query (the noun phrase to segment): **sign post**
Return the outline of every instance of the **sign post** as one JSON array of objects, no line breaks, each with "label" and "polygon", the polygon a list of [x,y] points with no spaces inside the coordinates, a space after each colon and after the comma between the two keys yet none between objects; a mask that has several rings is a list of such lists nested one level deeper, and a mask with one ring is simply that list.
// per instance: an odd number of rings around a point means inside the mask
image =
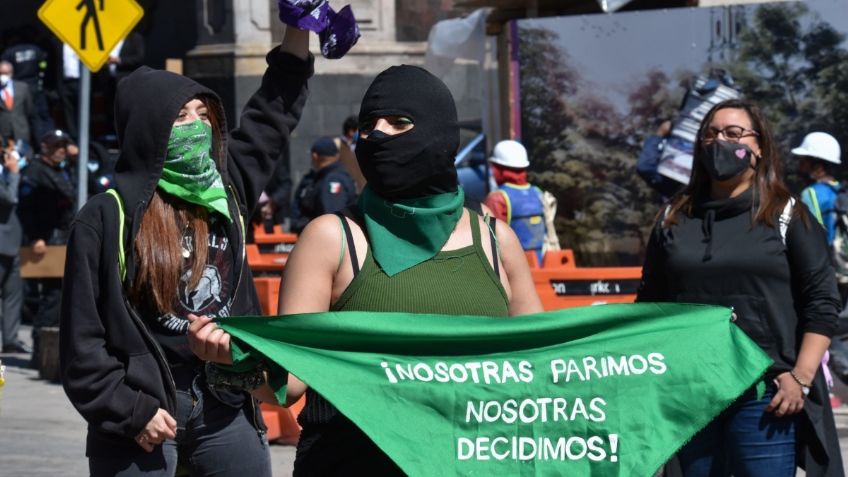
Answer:
[{"label": "sign post", "polygon": [[91,72],[97,72],[105,64],[116,45],[125,38],[142,17],[144,12],[135,0],[48,0],[38,9],[38,17],[58,38],[74,50],[85,67],[81,68],[79,107],[79,140],[80,154],[78,160],[78,191],[77,210],[81,209],[87,198],[87,188],[90,118],[90,96]]}]

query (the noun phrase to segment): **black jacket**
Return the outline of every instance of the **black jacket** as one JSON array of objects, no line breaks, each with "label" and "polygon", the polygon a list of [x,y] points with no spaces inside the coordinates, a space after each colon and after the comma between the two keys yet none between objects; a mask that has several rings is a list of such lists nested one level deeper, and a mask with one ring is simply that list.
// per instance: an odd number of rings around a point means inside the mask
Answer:
[{"label": "black jacket", "polygon": [[21,171],[20,200],[18,211],[26,240],[30,244],[38,240],[44,240],[49,245],[65,245],[75,212],[76,194],[70,167],[64,169],[50,165],[42,157],[37,157]]},{"label": "black jacket", "polygon": [[[125,237],[119,237],[118,208],[114,198],[106,194],[94,196],[78,214],[73,224],[68,245],[61,313],[60,354],[63,386],[72,403],[89,423],[87,455],[107,455],[119,448],[129,452],[144,452],[132,440],[161,407],[175,415],[175,385],[162,351],[141,316],[127,300],[118,267],[119,243],[123,241],[127,265],[127,282],[133,280],[137,269],[133,245],[141,218],[160,178],[172,125],[182,105],[197,95],[211,97],[208,106],[216,108],[223,119],[220,101],[212,91],[185,77],[142,67],[120,83],[116,107],[116,125],[121,144],[121,154],[116,167],[114,184],[125,204]],[[313,59],[303,61],[275,49],[267,55],[268,66],[259,89],[248,102],[242,114],[239,127],[228,135],[226,165],[220,170],[229,195],[229,209],[234,220],[226,229],[237,259],[234,264],[236,283],[231,315],[259,314],[260,306],[245,258],[242,224],[238,217],[246,217],[254,206],[301,113],[307,94],[306,80],[311,76]]]},{"label": "black jacket", "polygon": [[[804,331],[832,337],[836,329],[840,301],[823,229],[814,220],[801,202],[797,201],[783,241],[778,228],[760,224],[752,225],[753,200],[750,190],[736,198],[697,202],[691,217],[679,211],[676,215],[677,223],[669,227],[655,226],[649,243],[637,302],[678,302],[711,304],[733,307],[737,317],[736,324],[771,357],[774,363],[765,375],[768,379],[794,367]],[[804,407],[807,420],[798,420],[798,439],[806,451],[797,456],[806,460],[807,475],[842,475],[842,465],[833,416],[823,375],[820,369]]]},{"label": "black jacket", "polygon": [[321,215],[340,211],[354,204],[356,197],[356,188],[354,182],[340,161],[337,161],[317,171],[311,171],[302,178],[296,190],[292,207],[291,224],[291,230],[296,233],[300,233],[311,220]]}]

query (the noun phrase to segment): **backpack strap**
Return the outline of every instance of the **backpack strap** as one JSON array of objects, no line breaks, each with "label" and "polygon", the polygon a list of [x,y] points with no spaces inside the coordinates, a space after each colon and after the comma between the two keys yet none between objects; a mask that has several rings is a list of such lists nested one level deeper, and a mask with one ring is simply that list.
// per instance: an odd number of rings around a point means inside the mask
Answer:
[{"label": "backpack strap", "polygon": [[812,186],[807,188],[802,192],[802,196],[805,196],[808,200],[808,205],[811,205],[812,212],[819,223],[824,224],[823,213],[815,190]]},{"label": "backpack strap", "polygon": [[118,209],[119,218],[118,262],[118,267],[122,283],[125,280],[127,272],[126,265],[126,259],[124,245],[124,240],[125,212],[123,202],[118,192],[114,189],[109,189],[105,192],[115,198]]},{"label": "backpack strap", "polygon": [[779,231],[781,239],[784,245],[786,245],[786,237],[793,210],[794,209],[795,199],[790,197],[785,206],[779,218]]}]

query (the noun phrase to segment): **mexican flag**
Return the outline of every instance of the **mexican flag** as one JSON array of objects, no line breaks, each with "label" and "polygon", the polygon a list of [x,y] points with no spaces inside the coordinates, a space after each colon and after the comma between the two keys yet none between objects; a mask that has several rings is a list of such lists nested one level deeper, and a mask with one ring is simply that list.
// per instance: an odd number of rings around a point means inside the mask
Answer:
[{"label": "mexican flag", "polygon": [[408,474],[414,476],[470,475],[547,475],[650,476],[686,442],[762,376],[772,361],[731,321],[729,308],[700,305],[642,303],[574,308],[508,318],[394,313],[336,312],[269,317],[229,317],[218,323],[236,338],[233,356],[237,364],[256,359],[258,354],[293,373],[328,400],[359,427]]}]

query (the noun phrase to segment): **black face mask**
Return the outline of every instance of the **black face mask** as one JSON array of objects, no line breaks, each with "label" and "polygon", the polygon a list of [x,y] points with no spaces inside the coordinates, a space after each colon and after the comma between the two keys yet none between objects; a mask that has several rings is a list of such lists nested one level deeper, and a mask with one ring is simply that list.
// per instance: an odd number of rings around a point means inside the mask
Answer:
[{"label": "black face mask", "polygon": [[408,131],[391,136],[375,130],[358,140],[355,152],[361,170],[371,189],[381,197],[391,200],[409,199],[455,191],[459,188],[454,160],[459,144],[459,133],[455,103],[448,89],[443,82],[425,70],[414,66],[403,65],[389,68],[378,75],[367,91],[363,99],[358,120],[363,123],[387,116],[403,116],[412,120],[414,126]]},{"label": "black face mask", "polygon": [[751,157],[754,153],[749,147],[743,144],[719,140],[714,140],[710,145],[703,145],[700,158],[703,165],[709,174],[714,180],[723,181],[730,179],[739,175],[751,166]]}]

